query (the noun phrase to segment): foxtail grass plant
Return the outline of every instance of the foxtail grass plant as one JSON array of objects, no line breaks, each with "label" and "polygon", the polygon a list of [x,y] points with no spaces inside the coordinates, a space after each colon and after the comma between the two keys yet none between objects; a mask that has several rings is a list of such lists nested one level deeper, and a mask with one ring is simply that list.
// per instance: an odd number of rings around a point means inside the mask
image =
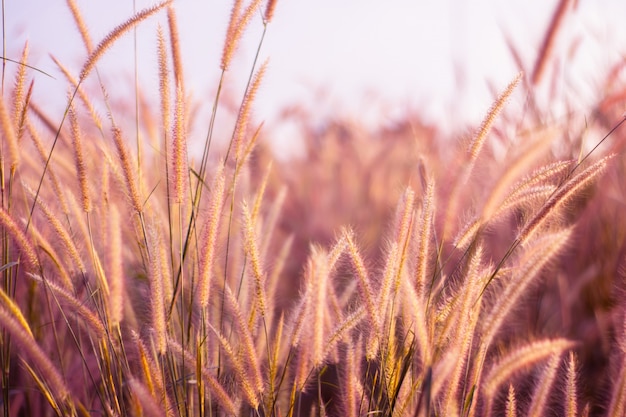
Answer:
[{"label": "foxtail grass plant", "polygon": [[[77,1],[67,0],[87,56],[80,68],[71,69],[53,57],[70,90],[64,114],[54,114],[45,103],[32,102],[33,79],[48,76],[28,65],[28,44],[13,65],[15,81],[0,100],[0,227],[2,255],[0,297],[0,402],[4,416],[419,416],[624,415],[626,400],[626,339],[624,289],[626,223],[622,216],[626,199],[623,118],[615,113],[626,87],[613,72],[584,125],[574,116],[548,122],[532,96],[550,69],[552,45],[572,2],[560,2],[530,76],[520,71],[501,91],[468,144],[456,146],[437,129],[410,115],[397,126],[370,131],[353,122],[334,119],[321,128],[299,119],[305,151],[301,159],[274,162],[266,133],[252,117],[255,99],[270,65],[257,61],[266,31],[276,13],[276,1],[235,0],[226,31],[213,105],[201,144],[191,132],[197,131],[183,60],[175,3],[169,0],[137,13],[95,43]],[[142,116],[130,121],[110,97],[98,64],[110,47],[155,15],[167,20],[153,34],[160,93],[155,107],[140,98],[140,85],[127,100],[139,103]],[[255,18],[262,24],[257,51],[240,98],[227,85],[238,48]],[[506,104],[525,95],[529,117],[513,119]],[[235,123],[217,128],[223,112],[231,112]],[[218,132],[230,132],[227,144],[214,140]],[[106,108],[106,118],[99,117],[97,108]],[[235,110],[222,102],[240,102]]]}]

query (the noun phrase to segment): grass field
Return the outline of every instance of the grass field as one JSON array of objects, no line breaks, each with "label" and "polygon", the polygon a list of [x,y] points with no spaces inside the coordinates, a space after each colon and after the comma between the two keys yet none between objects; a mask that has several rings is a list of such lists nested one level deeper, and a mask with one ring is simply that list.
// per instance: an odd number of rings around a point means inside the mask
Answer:
[{"label": "grass field", "polygon": [[[444,137],[441,129],[414,116],[374,130],[340,118],[314,126],[303,111],[284,115],[301,128],[304,156],[274,161],[271,134],[250,117],[267,65],[254,61],[243,97],[231,97],[226,84],[237,48],[251,19],[260,19],[269,31],[276,1],[234,1],[221,58],[212,115],[201,136],[188,134],[197,119],[184,78],[174,2],[167,1],[133,15],[95,45],[77,4],[67,0],[88,57],[76,74],[57,62],[66,77],[69,91],[64,117],[47,113],[48,103],[31,101],[34,78],[46,76],[28,64],[28,46],[19,62],[7,63],[12,77],[0,102],[0,232],[1,236],[0,351],[2,410],[4,416],[553,416],[624,416],[626,412],[626,327],[624,298],[626,267],[625,103],[626,91],[623,61],[612,67],[586,113],[553,118],[533,99],[536,86],[550,84],[551,45],[572,2],[560,1],[535,63],[519,62],[520,72],[499,89],[481,124],[466,136]],[[156,14],[166,15],[168,24],[153,35],[159,74],[159,103],[139,101],[141,118],[110,102],[97,64],[113,44]],[[509,101],[522,102],[523,114],[507,110]],[[129,90],[128,103],[134,103],[140,93]]]}]

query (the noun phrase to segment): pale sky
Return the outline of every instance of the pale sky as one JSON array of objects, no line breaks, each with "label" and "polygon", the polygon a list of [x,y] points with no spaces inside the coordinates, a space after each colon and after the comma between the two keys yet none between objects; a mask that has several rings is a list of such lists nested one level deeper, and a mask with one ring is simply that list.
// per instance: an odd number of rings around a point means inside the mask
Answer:
[{"label": "pale sky", "polygon": [[[341,114],[368,125],[400,117],[409,109],[438,124],[464,126],[467,122],[477,124],[491,104],[492,87],[502,89],[518,73],[505,42],[507,35],[530,68],[557,1],[553,0],[447,0],[437,1],[415,0],[278,0],[275,18],[269,27],[260,59],[270,58],[268,72],[256,105],[255,117],[271,125],[281,108],[300,103],[315,117]],[[563,61],[561,94],[582,102],[592,96],[608,66],[615,63],[626,53],[626,32],[623,20],[626,15],[626,2],[615,0],[579,0],[577,8],[566,20],[554,52]],[[18,59],[24,42],[30,41],[30,64],[55,75],[56,81],[36,74],[34,99],[39,103],[64,101],[67,84],[48,54],[53,54],[77,74],[86,55],[64,0],[7,0],[5,7],[7,57]],[[232,3],[226,0],[210,1],[174,0],[178,15],[186,84],[195,99],[208,105],[216,87],[221,49]],[[131,34],[109,51],[98,66],[113,100],[122,100],[131,92],[133,64],[133,38]],[[111,30],[133,14],[133,2],[129,0],[77,0],[96,44]],[[166,25],[165,12],[140,25],[137,32],[140,81],[148,94],[156,92],[156,23]],[[260,17],[250,29],[233,65],[245,71],[229,74],[228,89],[238,93],[246,78],[261,32]],[[146,0],[136,0],[137,11],[154,3]],[[573,56],[568,56],[574,43],[577,47]]]}]

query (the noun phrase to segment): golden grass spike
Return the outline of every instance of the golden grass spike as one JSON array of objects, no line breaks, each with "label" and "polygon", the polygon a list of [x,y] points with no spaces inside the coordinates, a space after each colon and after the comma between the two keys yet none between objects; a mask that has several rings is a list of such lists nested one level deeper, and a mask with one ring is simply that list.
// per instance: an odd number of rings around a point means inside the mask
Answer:
[{"label": "golden grass spike", "polygon": [[[37,203],[49,224],[54,231],[61,242],[64,250],[74,264],[79,270],[83,274],[87,272],[86,266],[83,261],[83,258],[79,252],[75,243],[67,230],[51,208],[38,196],[36,203]],[[23,183],[23,188],[31,197],[35,198],[35,191],[33,190],[27,185]]]},{"label": "golden grass spike", "polygon": [[549,61],[559,28],[561,28],[569,6],[572,0],[560,0],[558,5],[552,17],[548,30],[542,43],[539,52],[532,74],[531,81],[533,85],[537,85],[541,80],[545,71],[545,67]]},{"label": "golden grass spike", "polygon": [[141,368],[145,383],[152,397],[157,401],[159,401],[167,416],[173,416],[171,403],[164,384],[163,377],[163,373],[160,369],[154,358],[150,353],[138,334],[135,331],[131,331],[131,337],[137,347]]},{"label": "golden grass spike", "polygon": [[[251,111],[253,104],[267,68],[268,61],[266,60],[255,74],[251,83],[250,87],[247,91],[239,111],[233,137],[236,166],[238,170],[245,161],[244,155],[243,151],[248,147],[244,143]],[[230,145],[226,158],[230,149]]]},{"label": "golden grass spike", "polygon": [[257,393],[262,393],[264,390],[264,384],[254,342],[253,336],[241,311],[238,300],[227,285],[224,292],[227,302],[227,306],[231,313],[234,317],[236,333],[239,339],[240,346],[243,348],[243,357],[247,363],[246,369],[249,373],[246,377],[251,381],[254,388]]},{"label": "golden grass spike", "polygon": [[482,322],[483,334],[482,342],[488,347],[499,330],[508,314],[533,281],[538,277],[541,270],[549,262],[562,250],[572,233],[572,229],[568,228],[554,233],[544,235],[540,240],[536,241],[533,247],[528,250],[520,264],[515,269],[514,275],[510,280],[504,290],[500,292],[498,299],[495,304],[490,310]]},{"label": "golden grass spike", "polygon": [[163,146],[165,150],[165,155],[167,160],[168,136],[171,122],[170,117],[170,91],[169,76],[167,52],[167,48],[165,39],[162,28],[159,24],[157,31],[157,48],[158,62],[159,84],[160,101],[161,121],[161,128],[163,132]]},{"label": "golden grass spike", "polygon": [[33,241],[36,242],[39,253],[46,256],[55,266],[57,273],[52,272],[56,282],[60,283],[64,289],[70,292],[74,292],[74,282],[67,269],[61,262],[62,257],[58,253],[55,247],[42,235],[41,231],[35,228],[30,228],[29,232]]},{"label": "golden grass spike", "polygon": [[564,351],[573,347],[574,343],[565,339],[560,338],[556,339],[552,339],[536,341],[514,349],[492,366],[491,370],[485,379],[484,392],[488,397],[493,398],[496,394],[500,386],[516,373],[528,368],[556,354],[560,354]]},{"label": "golden grass spike", "polygon": [[[558,136],[556,129],[547,130],[539,133],[540,138],[527,144],[521,154],[511,162],[507,164],[506,169],[501,175],[497,182],[492,188],[486,201],[483,206],[481,216],[485,221],[491,219],[494,212],[496,212],[507,194],[510,193],[511,184],[531,167],[549,150],[554,138]],[[566,161],[559,164],[569,166]],[[522,185],[518,182],[517,186]]]},{"label": "golden grass spike", "polygon": [[62,376],[51,361],[49,357],[41,348],[34,339],[30,333],[26,331],[20,323],[4,308],[0,307],[0,327],[4,328],[12,337],[11,341],[18,347],[18,351],[21,356],[25,356],[29,358],[29,363],[35,366],[45,382],[50,389],[52,398],[62,403],[69,398],[70,392]]},{"label": "golden grass spike", "polygon": [[39,271],[40,267],[38,256],[31,242],[9,214],[4,208],[0,207],[0,224],[5,228],[7,233],[13,240],[19,249],[21,256],[25,261],[26,269],[33,272]]},{"label": "golden grass spike", "polygon": [[525,225],[518,234],[518,240],[522,245],[529,241],[536,232],[554,215],[559,214],[561,209],[565,203],[575,196],[583,189],[595,180],[605,169],[608,163],[615,155],[610,155],[603,158],[563,184],[545,203],[540,209]]},{"label": "golden grass spike", "polygon": [[451,228],[456,222],[456,218],[458,215],[458,206],[462,187],[466,184],[472,173],[477,159],[496,119],[499,114],[504,107],[514,90],[524,75],[520,72],[516,76],[509,84],[492,105],[486,116],[483,120],[477,132],[468,147],[466,156],[462,163],[461,173],[456,179],[451,192],[446,213],[444,225],[443,239],[448,240]]},{"label": "golden grass spike", "polygon": [[123,270],[123,254],[122,227],[120,219],[120,213],[116,205],[111,205],[108,212],[108,237],[107,262],[108,266],[107,270],[108,284],[110,290],[108,300],[110,321],[114,326],[119,324],[122,320],[124,316],[124,307],[126,295],[126,282]]},{"label": "golden grass spike", "polygon": [[431,260],[431,250],[433,231],[433,225],[435,209],[434,194],[434,189],[435,185],[432,178],[428,183],[423,200],[421,214],[418,225],[415,230],[418,235],[415,238],[418,244],[417,256],[415,270],[415,280],[414,284],[417,291],[418,296],[424,298],[427,285],[427,280],[429,264]]},{"label": "golden grass spike", "polygon": [[466,275],[453,310],[448,317],[444,328],[449,329],[442,338],[454,341],[449,351],[457,351],[457,360],[452,371],[445,390],[443,405],[443,410],[449,415],[457,414],[464,402],[458,398],[458,393],[463,392],[464,381],[463,379],[464,373],[469,364],[472,346],[476,332],[476,328],[480,313],[482,300],[474,303],[484,284],[484,277],[489,276],[488,271],[483,264],[483,247],[479,245],[471,255],[468,264]]},{"label": "golden grass spike", "polygon": [[208,323],[209,328],[214,332],[226,356],[232,365],[235,376],[246,400],[253,409],[257,409],[260,402],[259,393],[255,384],[250,381],[249,376],[246,371],[246,368],[241,359],[231,344],[222,333],[209,324]]},{"label": "golden grass spike", "polygon": [[90,54],[81,70],[79,78],[81,82],[85,80],[95,66],[97,62],[107,50],[111,47],[113,43],[134,27],[139,23],[157,12],[164,7],[170,4],[172,0],[168,0],[146,9],[145,9],[136,14],[132,17],[115,28],[104,38]]},{"label": "golden grass spike", "polygon": [[277,386],[277,379],[278,375],[279,359],[281,351],[284,345],[283,336],[283,332],[285,324],[285,315],[282,311],[277,323],[275,333],[272,339],[271,349],[269,357],[268,370],[269,394],[266,398],[267,403],[266,405],[266,409],[270,410],[273,403],[279,394],[278,390],[279,386]]},{"label": "golden grass spike", "polygon": [[80,187],[82,208],[84,212],[89,213],[92,209],[88,179],[87,167],[86,167],[82,143],[82,138],[79,121],[73,104],[71,102],[68,111],[72,135],[72,139],[74,154],[74,159]]},{"label": "golden grass spike", "polygon": [[159,248],[162,244],[160,233],[156,228],[149,228],[148,235],[149,252],[152,254],[149,259],[150,302],[151,306],[151,318],[152,326],[155,331],[156,343],[156,347],[159,354],[164,354],[166,351],[166,341],[167,327],[165,318],[164,289],[163,291],[164,279],[162,272],[161,259],[158,255],[160,252]]},{"label": "golden grass spike", "polygon": [[171,4],[167,10],[167,14],[170,37],[170,41],[175,83],[180,86],[184,96],[185,89],[184,86],[184,76],[182,66],[182,60],[181,56],[179,34],[175,8]]},{"label": "golden grass spike", "polygon": [[325,358],[325,321],[327,313],[327,308],[326,295],[328,291],[330,274],[328,266],[328,254],[320,248],[313,246],[311,250],[306,272],[308,280],[312,280],[311,305],[313,309],[310,326],[313,328],[311,342],[313,364],[317,367],[322,365]]},{"label": "golden grass spike", "polygon": [[152,360],[148,355],[147,349],[137,333],[133,330],[131,333],[132,338],[137,346],[140,367],[143,374],[144,380],[147,387],[152,396],[156,395],[155,385],[153,381],[155,373],[153,372],[155,369],[154,364]]},{"label": "golden grass spike", "polygon": [[207,216],[207,220],[203,228],[201,241],[202,245],[200,255],[200,268],[198,280],[198,298],[201,308],[206,308],[209,304],[209,299],[211,292],[211,278],[213,274],[213,269],[218,240],[220,221],[222,214],[223,206],[225,195],[225,179],[223,169],[223,163],[218,164],[218,171],[215,175],[211,191],[211,198]]},{"label": "golden grass spike", "polygon": [[345,352],[343,358],[344,371],[342,387],[344,401],[343,402],[343,415],[347,417],[357,417],[357,406],[360,399],[358,386],[360,374],[357,363],[355,348],[350,344],[346,344],[343,351]]},{"label": "golden grass spike", "polygon": [[0,100],[0,127],[5,141],[8,147],[8,151],[11,175],[14,174],[20,161],[20,156],[18,144],[18,140],[15,128],[3,100]]},{"label": "golden grass spike", "polygon": [[233,6],[228,27],[221,60],[220,68],[224,71],[228,69],[235,51],[239,45],[241,38],[251,19],[261,2],[260,0],[252,0],[246,9],[242,12],[242,0],[236,0]]},{"label": "golden grass spike", "polygon": [[253,223],[257,223],[266,188],[268,183],[272,168],[273,162],[269,162],[265,170],[265,174],[262,179],[257,191],[251,213],[251,218]]},{"label": "golden grass spike", "polygon": [[34,337],[31,330],[27,320],[22,313],[19,307],[12,298],[11,299],[1,287],[0,289],[0,305],[7,310],[7,313],[11,314],[23,328],[30,336],[30,337]]},{"label": "golden grass spike", "polygon": [[[13,109],[12,108],[13,125],[16,133],[17,141],[19,141],[23,133],[26,114],[27,104],[31,94],[25,91],[27,65],[27,61],[29,49],[29,44],[26,42],[23,49],[20,63],[23,64],[18,66],[18,70],[15,77],[14,88],[12,93]],[[28,91],[32,91],[32,84]]]},{"label": "golden grass spike", "polygon": [[548,402],[550,392],[553,384],[556,377],[560,361],[560,353],[554,353],[551,357],[540,377],[539,383],[532,395],[532,401],[527,414],[530,417],[540,417],[546,414],[546,410],[545,409]]},{"label": "golden grass spike", "polygon": [[227,29],[221,60],[220,67],[225,72],[228,68],[236,47],[235,41],[236,31],[236,26],[240,17],[243,0],[234,0],[230,15],[229,23]]},{"label": "golden grass spike", "polygon": [[63,73],[73,88],[77,88],[77,92],[78,96],[85,106],[89,112],[92,119],[98,130],[102,131],[102,122],[99,116],[90,99],[85,92],[85,90],[79,85],[77,80],[61,62],[55,57],[51,55],[51,58]]},{"label": "golden grass spike", "polygon": [[86,329],[91,331],[97,338],[101,339],[106,336],[106,330],[104,325],[96,313],[86,306],[85,302],[78,299],[71,293],[54,282],[47,280],[37,275],[28,273],[28,276],[35,281],[40,283],[52,291],[57,298],[72,312],[81,317]]},{"label": "golden grass spike", "polygon": [[172,137],[172,178],[173,184],[170,186],[173,191],[173,199],[176,203],[180,204],[184,203],[189,186],[189,173],[185,117],[185,99],[181,84],[177,82],[176,96],[176,100],[174,116],[174,127]]},{"label": "golden grass spike", "polygon": [[515,391],[512,385],[510,384],[507,398],[506,403],[506,417],[516,417],[517,415],[517,407],[516,400]]},{"label": "golden grass spike", "polygon": [[371,286],[369,277],[359,250],[354,240],[354,236],[352,231],[345,228],[342,234],[345,238],[347,243],[347,252],[351,259],[359,284],[360,295],[365,305],[365,309],[368,314],[369,324],[372,329],[378,329],[381,318],[379,310],[375,302],[375,298]]},{"label": "golden grass spike", "polygon": [[93,43],[88,30],[88,26],[86,24],[75,0],[66,0],[68,6],[71,12],[78,30],[80,34],[88,54],[92,53],[94,48]]},{"label": "golden grass spike", "polygon": [[574,352],[570,352],[567,367],[567,376],[565,390],[565,405],[566,417],[576,417],[578,409],[577,378],[577,364],[576,355]]},{"label": "golden grass spike", "polygon": [[332,349],[334,349],[337,344],[348,337],[350,331],[357,327],[366,317],[366,312],[364,308],[359,308],[350,313],[339,322],[326,338],[326,348],[325,355],[328,355]]},{"label": "golden grass spike", "polygon": [[265,24],[268,24],[272,19],[274,15],[275,9],[277,2],[277,0],[268,0],[266,6],[266,8],[264,14],[264,18]]},{"label": "golden grass spike", "polygon": [[[49,177],[53,187],[54,193],[58,200],[63,214],[67,217],[69,216],[69,210],[67,201],[64,192],[63,192],[54,168],[49,165],[48,170]],[[30,136],[42,163],[46,161],[48,154],[44,147],[40,136],[30,120],[26,120],[26,126]]]},{"label": "golden grass spike", "polygon": [[523,72],[519,72],[507,86],[503,92],[498,97],[483,120],[477,133],[474,137],[468,149],[469,159],[468,172],[471,172],[474,164],[494,123],[496,118],[504,107],[511,95],[519,83],[523,76]]},{"label": "golden grass spike", "polygon": [[242,209],[243,215],[244,248],[246,253],[250,260],[254,282],[255,296],[255,300],[260,310],[262,317],[265,317],[267,308],[267,303],[265,291],[265,273],[263,268],[261,262],[257,240],[257,234],[255,230],[256,225],[253,223],[248,205],[244,202]]},{"label": "golden grass spike", "polygon": [[[380,324],[382,326],[387,320],[386,313],[392,292],[396,290],[396,278],[399,274],[398,270],[399,258],[400,257],[398,245],[396,242],[392,242],[389,248],[386,252],[386,256],[385,267],[383,272],[382,281],[377,301],[383,315],[383,319]],[[382,331],[382,327],[377,330]]]},{"label": "golden grass spike", "polygon": [[129,195],[133,209],[138,213],[142,213],[143,209],[137,186],[137,182],[136,173],[130,158],[129,152],[125,141],[122,136],[121,130],[117,126],[113,126],[113,135],[116,148],[121,164],[125,182],[128,188]]},{"label": "golden grass spike", "polygon": [[415,193],[409,185],[405,190],[397,206],[397,217],[395,234],[394,239],[396,243],[398,252],[398,258],[397,265],[394,267],[395,271],[395,275],[392,289],[393,293],[397,292],[400,284],[401,274],[404,268],[409,249],[415,215]]}]

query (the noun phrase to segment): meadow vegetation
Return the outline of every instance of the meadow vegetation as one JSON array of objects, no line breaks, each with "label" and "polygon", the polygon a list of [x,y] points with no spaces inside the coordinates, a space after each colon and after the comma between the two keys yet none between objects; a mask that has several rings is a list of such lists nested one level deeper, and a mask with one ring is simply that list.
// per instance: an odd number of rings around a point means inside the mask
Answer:
[{"label": "meadow vegetation", "polygon": [[[572,2],[561,0],[536,61],[501,86],[481,125],[465,138],[447,138],[416,116],[373,131],[347,120],[328,120],[321,128],[294,113],[303,133],[304,156],[282,162],[273,160],[270,135],[250,117],[267,65],[255,61],[226,146],[215,139],[219,112],[227,112],[222,91],[237,48],[251,19],[262,19],[264,31],[270,29],[276,1],[234,1],[222,54],[212,115],[202,138],[187,134],[194,120],[180,50],[175,3],[168,0],[133,16],[95,45],[75,0],[67,1],[88,55],[81,69],[71,69],[56,61],[69,86],[66,114],[48,114],[45,103],[32,102],[33,78],[46,76],[28,65],[28,46],[13,67],[14,82],[0,100],[0,246],[0,378],[2,413],[6,416],[479,416],[500,415],[623,416],[626,411],[626,333],[624,300],[626,204],[623,108],[626,89],[621,61],[609,72],[585,118],[573,113],[555,120],[532,96],[538,83],[550,83],[551,44]],[[154,52],[159,65],[160,103],[141,103],[140,116],[129,125],[123,111],[110,104],[97,62],[116,41],[156,14],[167,15],[167,24],[154,34]],[[512,98],[523,102],[523,115],[506,111]],[[108,112],[104,117],[94,109],[104,105]]]}]

